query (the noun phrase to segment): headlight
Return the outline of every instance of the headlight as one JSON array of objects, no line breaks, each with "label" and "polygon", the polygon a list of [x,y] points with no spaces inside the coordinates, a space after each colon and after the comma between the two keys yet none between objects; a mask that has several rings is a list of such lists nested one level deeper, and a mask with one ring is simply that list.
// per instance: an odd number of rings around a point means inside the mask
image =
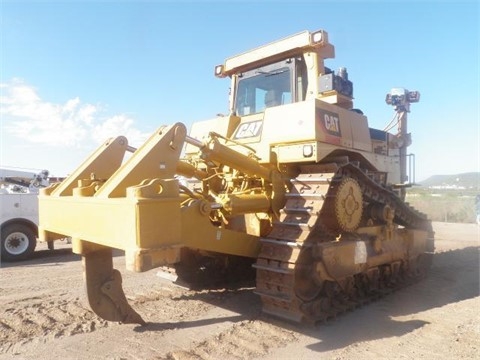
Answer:
[{"label": "headlight", "polygon": [[420,98],[420,93],[417,91],[409,91],[408,94],[408,100],[410,103],[419,102]]},{"label": "headlight", "polygon": [[313,146],[311,145],[304,145],[303,148],[303,156],[306,157],[311,157],[313,154]]},{"label": "headlight", "polygon": [[220,77],[224,77],[223,73],[224,67],[223,65],[218,65],[214,67],[216,68],[215,69],[214,72],[215,76]]},{"label": "headlight", "polygon": [[319,31],[314,33],[313,33],[311,37],[312,43],[319,43],[323,41],[324,40],[324,36],[323,31]]},{"label": "headlight", "polygon": [[420,92],[416,91],[409,91],[403,88],[393,88],[386,96],[386,102],[388,105],[399,106],[404,106],[407,104],[412,103],[419,102],[420,98]]}]

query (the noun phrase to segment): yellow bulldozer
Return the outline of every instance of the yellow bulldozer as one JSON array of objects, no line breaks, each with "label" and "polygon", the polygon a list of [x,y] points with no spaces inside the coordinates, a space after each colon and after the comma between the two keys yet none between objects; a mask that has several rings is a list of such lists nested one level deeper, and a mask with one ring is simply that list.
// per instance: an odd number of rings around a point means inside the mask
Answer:
[{"label": "yellow bulldozer", "polygon": [[96,150],[66,180],[42,190],[39,199],[40,225],[39,236],[44,242],[71,236],[74,253],[82,255],[89,304],[97,315],[106,320],[144,324],[144,320],[127,302],[120,273],[112,264],[112,249],[123,249],[128,270],[143,272],[157,267],[170,266],[180,278],[192,283],[211,277],[253,273],[256,278],[256,292],[261,298],[264,312],[293,321],[323,321],[380,296],[423,276],[430,265],[434,247],[434,236],[430,220],[404,201],[411,163],[407,148],[411,142],[407,127],[407,113],[420,96],[419,92],[396,88],[387,95],[386,102],[394,107],[397,133],[370,128],[366,116],[353,106],[353,86],[344,67],[334,71],[325,66],[324,60],[335,56],[325,30],[305,31],[230,58],[214,69],[215,77],[230,77],[229,114],[192,124],[189,135],[183,123],[159,127],[143,145],[134,149],[123,136],[109,139]]}]

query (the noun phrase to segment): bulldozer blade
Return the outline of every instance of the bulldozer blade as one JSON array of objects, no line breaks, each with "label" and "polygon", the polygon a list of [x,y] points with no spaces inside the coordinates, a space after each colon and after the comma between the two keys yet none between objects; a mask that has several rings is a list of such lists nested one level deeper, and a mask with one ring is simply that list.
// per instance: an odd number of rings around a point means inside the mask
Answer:
[{"label": "bulldozer blade", "polygon": [[146,325],[146,323],[138,313],[129,305],[122,288],[122,278],[120,272],[113,268],[112,252],[111,248],[101,250],[88,253],[83,256],[83,264],[88,300],[92,310],[101,318],[108,321],[116,321],[127,324],[128,323]]}]

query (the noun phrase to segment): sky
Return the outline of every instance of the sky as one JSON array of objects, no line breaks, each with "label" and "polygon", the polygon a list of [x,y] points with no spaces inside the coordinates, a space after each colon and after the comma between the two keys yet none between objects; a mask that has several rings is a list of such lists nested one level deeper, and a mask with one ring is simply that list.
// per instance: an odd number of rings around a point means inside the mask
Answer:
[{"label": "sky", "polygon": [[392,88],[400,87],[421,92],[420,102],[411,105],[408,127],[413,142],[408,151],[415,154],[415,180],[419,182],[433,175],[480,172],[480,8],[479,1],[327,1],[82,1],[16,1],[0,0],[0,166],[50,170],[51,176],[64,176],[72,172],[91,153],[110,136],[125,135],[132,146],[138,146],[161,125],[183,122],[189,129],[192,123],[228,113],[229,78],[219,79],[213,76],[213,67],[231,56],[304,30],[326,30],[335,49],[336,59],[328,59],[325,65],[331,68],[346,67],[354,87],[354,105],[365,113],[371,127],[382,129],[390,122],[394,114],[393,108],[385,103],[385,96]]}]

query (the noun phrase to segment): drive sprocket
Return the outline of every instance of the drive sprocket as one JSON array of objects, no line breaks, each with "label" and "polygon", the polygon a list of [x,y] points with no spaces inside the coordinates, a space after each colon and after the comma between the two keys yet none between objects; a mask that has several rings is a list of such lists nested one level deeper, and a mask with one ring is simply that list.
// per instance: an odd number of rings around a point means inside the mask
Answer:
[{"label": "drive sprocket", "polygon": [[355,179],[348,177],[344,177],[339,179],[333,179],[326,198],[325,205],[322,210],[323,222],[326,227],[333,232],[352,232],[356,230],[360,224],[362,218],[363,208],[363,197],[359,183]]}]

